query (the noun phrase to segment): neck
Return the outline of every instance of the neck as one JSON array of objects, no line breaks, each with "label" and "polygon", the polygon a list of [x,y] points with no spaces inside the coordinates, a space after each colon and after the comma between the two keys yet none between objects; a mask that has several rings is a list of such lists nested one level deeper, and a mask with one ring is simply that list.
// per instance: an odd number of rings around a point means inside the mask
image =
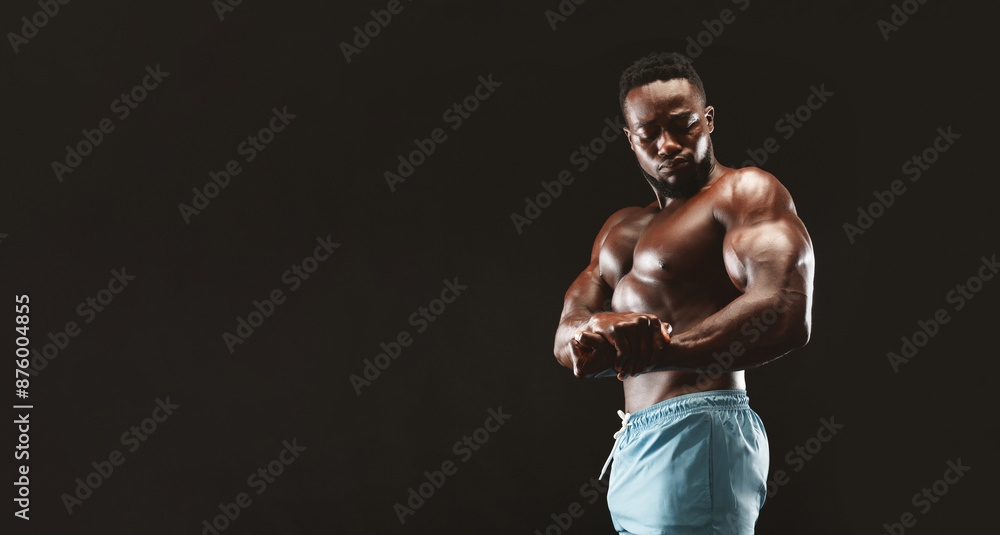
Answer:
[{"label": "neck", "polygon": [[712,161],[708,175],[708,179],[705,187],[707,187],[713,183],[726,173],[732,170],[732,169],[718,163],[714,155],[714,150],[711,155]]}]

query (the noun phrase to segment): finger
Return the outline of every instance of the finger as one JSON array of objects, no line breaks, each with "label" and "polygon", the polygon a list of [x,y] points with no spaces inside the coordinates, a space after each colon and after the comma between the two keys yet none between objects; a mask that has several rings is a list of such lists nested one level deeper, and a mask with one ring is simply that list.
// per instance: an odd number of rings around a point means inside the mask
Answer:
[{"label": "finger", "polygon": [[630,355],[632,352],[632,346],[631,346],[628,334],[628,329],[620,327],[615,329],[613,339],[609,339],[615,346],[619,354],[624,357]]},{"label": "finger", "polygon": [[[610,325],[606,327],[598,325],[593,327],[593,332],[602,339],[601,345],[601,349],[610,351],[612,359],[613,366],[616,371],[620,371],[625,359],[629,352],[627,341],[622,338],[622,330],[614,325]],[[588,331],[584,331],[584,337],[587,336]]]},{"label": "finger", "polygon": [[643,316],[636,319],[634,324],[630,326],[628,334],[629,345],[632,350],[628,372],[630,376],[636,375],[642,371],[643,362],[647,360],[650,348],[648,331],[649,331],[650,320],[647,316]]},{"label": "finger", "polygon": [[610,326],[594,325],[591,331],[584,331],[582,336],[586,338],[590,332],[591,333],[596,334],[612,345],[616,351],[620,353],[620,348],[618,347],[617,334],[614,326]]},{"label": "finger", "polygon": [[643,325],[642,329],[637,334],[639,341],[640,349],[634,357],[633,364],[632,375],[638,375],[646,371],[653,345],[653,340],[650,334],[650,329],[648,325]]},{"label": "finger", "polygon": [[652,321],[649,332],[652,348],[646,366],[645,371],[650,371],[658,364],[658,360],[661,352],[668,342],[663,336],[665,324],[669,330],[669,325],[657,318]]},{"label": "finger", "polygon": [[652,351],[650,353],[648,360],[644,362],[642,370],[646,372],[650,371],[658,365],[661,352],[670,342],[670,334],[672,327],[668,323],[655,319],[649,331],[651,338]]},{"label": "finger", "polygon": [[589,331],[578,331],[575,340],[585,347],[595,350],[608,343],[606,339],[599,334]]},{"label": "finger", "polygon": [[624,375],[624,371],[629,361],[629,355],[612,346],[611,350],[614,356],[614,369],[619,373],[619,379],[623,380],[626,375]]},{"label": "finger", "polygon": [[632,359],[630,355],[625,355],[620,359],[620,363],[616,369],[623,377],[628,377],[628,371],[632,363]]},{"label": "finger", "polygon": [[619,379],[623,380],[631,376],[634,368],[635,363],[635,359],[630,355],[625,355],[622,359],[620,367],[618,368],[619,374]]},{"label": "finger", "polygon": [[635,375],[635,357],[629,355],[622,364],[622,372],[626,377],[630,377]]},{"label": "finger", "polygon": [[584,372],[588,367],[588,365],[591,361],[592,352],[572,339],[569,345],[570,345],[572,355],[571,359],[573,366],[574,375],[577,377],[582,377]]},{"label": "finger", "polygon": [[642,347],[635,366],[635,373],[638,374],[649,371],[651,367],[660,337],[659,330],[659,321],[656,317],[651,318],[647,317],[645,326],[640,335]]},{"label": "finger", "polygon": [[629,377],[635,375],[636,366],[637,362],[637,357],[630,355],[623,364],[622,371],[626,377]]}]

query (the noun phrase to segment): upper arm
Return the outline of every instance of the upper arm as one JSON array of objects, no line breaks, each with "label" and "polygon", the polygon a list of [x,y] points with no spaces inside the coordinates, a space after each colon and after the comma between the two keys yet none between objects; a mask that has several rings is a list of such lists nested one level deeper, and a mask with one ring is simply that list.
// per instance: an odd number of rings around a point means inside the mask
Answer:
[{"label": "upper arm", "polygon": [[799,294],[808,300],[812,292],[814,261],[812,244],[804,225],[797,215],[790,194],[772,175],[755,168],[747,168],[736,173],[727,186],[725,201],[720,203],[719,218],[725,226],[724,251],[725,265],[734,283],[744,293],[778,293],[785,297],[795,297],[788,294]]},{"label": "upper arm", "polygon": [[633,207],[623,209],[616,212],[606,221],[595,239],[591,253],[590,262],[586,269],[580,274],[572,284],[565,295],[564,306],[562,317],[570,315],[576,310],[584,308],[591,314],[601,311],[605,300],[609,298],[613,291],[602,276],[600,265],[600,254],[604,243],[613,228],[620,223],[636,210],[642,209]]}]

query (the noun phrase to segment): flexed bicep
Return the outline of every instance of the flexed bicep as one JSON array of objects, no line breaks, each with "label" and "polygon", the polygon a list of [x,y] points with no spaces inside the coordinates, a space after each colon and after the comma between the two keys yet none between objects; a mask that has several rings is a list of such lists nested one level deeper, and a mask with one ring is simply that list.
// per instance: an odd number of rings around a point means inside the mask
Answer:
[{"label": "flexed bicep", "polygon": [[771,292],[785,290],[801,293],[811,292],[813,273],[813,256],[812,245],[803,225],[792,212],[786,212],[771,219],[737,227],[727,232],[724,242],[724,256],[726,268],[734,284],[743,292]]},{"label": "flexed bicep", "polygon": [[723,246],[725,267],[733,283],[744,294],[730,307],[747,321],[774,316],[778,324],[757,342],[799,347],[808,341],[810,332],[814,269],[814,256],[812,243],[804,224],[798,216],[788,191],[770,174],[753,168],[745,170],[728,185],[730,194],[720,208],[720,219],[726,228]]},{"label": "flexed bicep", "polygon": [[813,270],[813,254],[812,243],[804,225],[797,215],[789,193],[772,175],[759,170],[745,171],[739,179],[732,182],[730,200],[722,209],[722,219],[727,229],[723,244],[723,254],[726,268],[735,286],[743,292],[770,292],[785,290],[811,294]]}]

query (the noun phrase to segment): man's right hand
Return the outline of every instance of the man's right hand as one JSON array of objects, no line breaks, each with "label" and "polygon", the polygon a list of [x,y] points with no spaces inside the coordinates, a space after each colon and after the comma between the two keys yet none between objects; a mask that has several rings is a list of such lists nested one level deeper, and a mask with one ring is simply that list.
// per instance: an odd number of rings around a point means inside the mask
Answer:
[{"label": "man's right hand", "polygon": [[598,374],[614,367],[616,359],[616,348],[602,336],[593,332],[585,331],[577,331],[573,339],[569,342],[572,358],[574,375],[578,378],[594,377]]}]

